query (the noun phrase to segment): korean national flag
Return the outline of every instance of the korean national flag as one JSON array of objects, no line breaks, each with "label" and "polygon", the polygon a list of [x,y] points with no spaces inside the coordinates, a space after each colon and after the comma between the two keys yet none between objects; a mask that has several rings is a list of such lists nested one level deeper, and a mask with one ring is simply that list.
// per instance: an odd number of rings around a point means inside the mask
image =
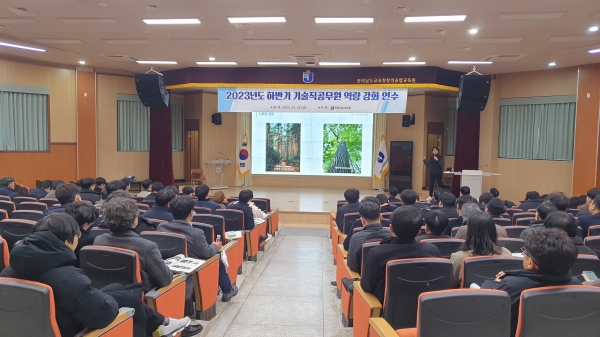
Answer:
[{"label": "korean national flag", "polygon": [[386,137],[382,136],[380,142],[379,150],[377,155],[375,158],[375,167],[373,173],[373,177],[376,181],[381,182],[389,170],[389,163],[387,151],[386,146],[385,138]]}]

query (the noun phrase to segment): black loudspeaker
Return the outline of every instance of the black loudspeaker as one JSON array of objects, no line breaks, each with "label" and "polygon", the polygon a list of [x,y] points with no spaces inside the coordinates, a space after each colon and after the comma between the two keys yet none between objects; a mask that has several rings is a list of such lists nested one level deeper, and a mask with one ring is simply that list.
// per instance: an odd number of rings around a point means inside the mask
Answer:
[{"label": "black loudspeaker", "polygon": [[136,89],[140,100],[144,106],[151,108],[164,108],[169,106],[170,95],[164,84],[163,74],[151,73],[149,74],[136,74],[135,77]]},{"label": "black loudspeaker", "polygon": [[410,127],[410,126],[415,124],[415,114],[412,114],[412,116],[410,115],[403,115],[402,122],[402,127]]},{"label": "black loudspeaker", "polygon": [[212,123],[215,125],[222,125],[222,118],[221,113],[215,113],[213,114],[212,115]]},{"label": "black loudspeaker", "polygon": [[474,74],[472,75],[462,75],[460,80],[459,93],[456,101],[457,107],[457,112],[463,112],[467,111],[471,112],[484,110],[488,100],[491,83],[491,75],[478,75]]}]

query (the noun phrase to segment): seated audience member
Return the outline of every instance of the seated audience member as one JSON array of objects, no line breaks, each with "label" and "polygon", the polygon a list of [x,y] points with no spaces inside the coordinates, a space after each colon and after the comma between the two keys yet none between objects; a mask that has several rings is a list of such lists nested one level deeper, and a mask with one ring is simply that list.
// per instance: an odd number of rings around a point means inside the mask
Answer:
[{"label": "seated audience member", "polygon": [[479,202],[480,208],[484,211],[486,206],[489,202],[490,200],[494,198],[492,194],[488,192],[489,193],[482,193],[479,198]]},{"label": "seated audience member", "polygon": [[132,181],[128,178],[124,178],[120,180],[125,184],[126,188],[125,191],[129,191],[130,187],[130,182]]},{"label": "seated audience member", "polygon": [[496,188],[491,188],[489,192],[490,193],[492,194],[494,198],[498,198],[500,194],[499,190]]},{"label": "seated audience member", "polygon": [[545,220],[551,212],[557,212],[558,210],[555,205],[547,201],[545,201],[537,207],[536,212],[535,220],[532,221],[529,227],[523,231],[520,235],[520,239],[523,239],[532,232],[541,228],[545,228]]},{"label": "seated audience member", "polygon": [[459,217],[458,213],[456,209],[456,198],[453,194],[448,192],[445,192],[440,195],[439,210],[440,211],[450,218],[457,218]]},{"label": "seated audience member", "polygon": [[141,182],[142,191],[141,191],[135,196],[144,198],[149,195],[150,195],[152,191],[152,187],[153,181],[149,179],[146,179]]},{"label": "seated audience member", "polygon": [[583,238],[587,237],[589,231],[589,227],[596,225],[600,225],[600,195],[597,195],[594,199],[589,205],[589,213],[582,214],[578,217],[578,221],[579,225],[583,230]]},{"label": "seated audience member", "polygon": [[577,236],[577,221],[574,217],[567,213],[563,212],[554,212],[548,216],[545,221],[545,228],[557,228],[562,230],[566,232],[571,240],[574,244],[578,251],[578,254],[597,255],[594,250],[589,247],[584,246],[583,239]]},{"label": "seated audience member", "polygon": [[226,208],[229,204],[229,203],[225,195],[222,191],[216,191],[211,197],[210,201],[217,203],[220,207],[222,209]]},{"label": "seated audience member", "polygon": [[101,200],[95,203],[96,208],[97,207],[101,207],[106,200],[107,200],[109,196],[118,191],[122,191],[126,197],[126,198],[130,198],[132,196],[127,192],[126,191],[126,186],[124,182],[120,180],[115,180],[105,184],[105,187],[101,193]]},{"label": "seated audience member", "polygon": [[[512,256],[511,252],[507,249],[503,247],[498,247],[497,242],[498,234],[493,219],[489,214],[479,213],[471,216],[467,222],[467,232],[465,240],[460,250],[452,254],[450,260],[453,265],[453,282],[456,287],[460,286],[462,279],[462,262],[466,257],[499,255]],[[467,287],[470,285],[464,285]]]},{"label": "seated audience member", "polygon": [[[458,230],[455,237],[457,239],[466,239],[467,237],[468,228],[467,223],[471,216],[482,213],[477,204],[472,202],[463,205],[461,209],[462,220],[463,220],[462,224]],[[508,235],[505,229],[501,226],[495,225],[497,236],[503,238],[508,238]]]},{"label": "seated audience member", "polygon": [[188,186],[184,186],[180,194],[182,196],[187,196],[192,197],[194,194],[194,189],[192,187]]},{"label": "seated audience member", "polygon": [[443,213],[437,210],[432,210],[424,214],[425,228],[426,234],[415,237],[417,242],[428,239],[437,239],[450,238],[450,236],[444,235],[444,233],[448,225],[449,220],[447,216]]},{"label": "seated audience member", "polygon": [[521,210],[526,211],[530,209],[536,209],[538,205],[542,203],[544,200],[540,198],[539,192],[535,191],[530,191],[526,193],[526,195],[525,200],[518,206]]},{"label": "seated audience member", "polygon": [[[344,250],[349,250],[350,246],[350,241],[354,235],[355,229],[363,227],[363,224],[360,218],[353,222],[343,243]],[[365,202],[371,202],[379,205],[379,199],[375,197],[370,196],[366,196],[361,200],[361,204]],[[380,223],[384,227],[389,227],[391,223],[390,220],[381,218]]]},{"label": "seated audience member", "polygon": [[570,204],[570,200],[568,196],[561,192],[552,192],[554,193],[550,193],[546,199],[546,201],[548,201],[554,204],[558,209],[560,211],[566,212],[568,209]]},{"label": "seated audience member", "polygon": [[489,200],[489,201],[486,205],[485,211],[489,214],[494,218],[502,218],[504,213],[506,212],[506,208],[504,202],[498,198],[493,198]]},{"label": "seated audience member", "polygon": [[195,190],[195,194],[198,199],[195,203],[196,208],[197,207],[204,207],[210,209],[212,214],[216,214],[215,213],[216,210],[221,208],[218,203],[211,201],[207,198],[208,195],[210,190],[209,187],[205,184],[201,184],[197,186]]},{"label": "seated audience member", "polygon": [[57,188],[56,193],[56,198],[60,204],[59,206],[52,206],[45,211],[44,210],[43,216],[45,216],[56,213],[65,213],[67,205],[73,202],[77,201],[81,201],[79,189],[76,185],[72,184],[62,184]]},{"label": "seated audience member", "polygon": [[521,293],[525,290],[539,287],[569,285],[580,285],[581,283],[576,277],[572,277],[570,270],[577,260],[577,249],[564,231],[553,228],[537,230],[534,235],[528,235],[525,239],[525,245],[523,249],[523,269],[500,272],[494,281],[487,280],[481,285],[481,289],[493,289],[506,291],[511,299],[511,336],[515,336],[518,320]]},{"label": "seated audience member", "polygon": [[388,192],[389,197],[388,200],[390,202],[401,202],[401,200],[397,198],[397,195],[399,192],[398,188],[395,186],[390,186]]},{"label": "seated audience member", "polygon": [[155,202],[156,196],[156,194],[160,191],[165,188],[163,184],[159,182],[154,182],[152,185],[152,192],[142,200],[142,204],[144,202]]},{"label": "seated audience member", "polygon": [[394,211],[392,217],[392,224],[390,227],[392,238],[381,241],[379,246],[372,248],[368,254],[361,277],[361,285],[364,290],[375,295],[380,302],[383,303],[385,290],[386,268],[387,262],[392,260],[410,258],[423,258],[430,257],[437,258],[441,257],[439,249],[435,245],[424,242],[416,242],[415,239],[418,235],[424,222],[423,217],[423,213],[415,207],[407,206],[402,206]]},{"label": "seated audience member", "polygon": [[379,194],[375,197],[377,198],[379,202],[381,207],[380,209],[381,213],[389,213],[394,211],[397,207],[389,204],[389,202],[387,196],[384,194]]},{"label": "seated audience member", "polygon": [[173,221],[173,216],[169,207],[169,203],[176,197],[176,194],[170,189],[165,188],[157,193],[155,198],[156,204],[148,211],[144,213],[144,217],[147,218],[158,219],[168,221]]},{"label": "seated audience member", "polygon": [[30,190],[29,195],[27,196],[35,198],[38,200],[46,197],[47,195],[51,190],[52,185],[52,181],[50,180],[44,180],[41,184],[41,188],[39,189],[35,188]]},{"label": "seated audience member", "polygon": [[78,224],[81,235],[78,240],[78,243],[74,251],[78,261],[79,259],[79,252],[82,247],[93,244],[94,238],[90,234],[90,226],[99,218],[99,211],[93,206],[87,202],[82,201],[78,202],[73,202],[67,205],[65,213],[74,218]]},{"label": "seated audience member", "polygon": [[169,189],[170,190],[176,195],[180,194],[178,193],[180,192],[178,187],[174,185],[168,185],[170,186],[166,186],[165,189]]},{"label": "seated audience member", "polygon": [[60,180],[54,180],[52,183],[51,191],[47,194],[45,198],[56,198],[55,193],[56,193],[56,189],[61,185],[64,184],[64,181]]},{"label": "seated audience member", "polygon": [[586,203],[577,207],[578,210],[580,210],[577,215],[578,216],[589,212],[589,207],[590,203],[592,203],[596,196],[600,194],[600,189],[596,188],[595,188],[588,190],[588,191],[586,195]]},{"label": "seated audience member", "polygon": [[[227,209],[241,210],[244,214],[244,230],[251,230],[255,227],[253,212],[251,206],[249,205],[252,200],[253,196],[253,192],[250,190],[242,190],[239,194],[238,201],[229,205]],[[267,236],[259,236],[259,243],[266,241],[271,239],[271,234],[267,234]]]},{"label": "seated audience member", "polygon": [[381,221],[380,204],[368,201],[366,202],[361,202],[359,208],[360,220],[364,229],[353,235],[349,243],[347,261],[349,269],[360,274],[361,271],[362,255],[362,245],[367,242],[379,242],[382,240],[390,238],[391,234],[389,230],[382,228]]},{"label": "seated audience member", "polygon": [[435,188],[432,195],[432,199],[430,200],[430,204],[435,205],[439,205],[440,199],[440,197],[443,192],[444,191],[440,188]]},{"label": "seated audience member", "polygon": [[406,189],[402,191],[400,195],[403,205],[410,205],[419,209],[428,208],[429,208],[429,205],[425,204],[418,203],[418,195],[414,190],[410,189]]},{"label": "seated audience member", "polygon": [[466,186],[461,186],[460,189],[460,194],[461,196],[470,195],[470,187]]},{"label": "seated audience member", "polygon": [[78,244],[79,229],[77,223],[72,217],[65,214],[53,214],[42,219],[35,225],[33,233],[24,238],[21,243],[15,246],[10,255],[10,266],[4,269],[0,276],[15,278],[43,283],[53,288],[56,321],[62,337],[73,337],[85,328],[96,329],[105,328],[116,318],[120,307],[130,307],[135,309],[134,320],[135,336],[149,335],[156,331],[161,336],[170,336],[174,332],[190,324],[190,319],[186,317],[180,320],[164,317],[141,301],[141,290],[136,291],[117,284],[110,285],[100,290],[91,286],[91,281],[82,270],[74,266],[77,261],[74,252]]},{"label": "seated audience member", "polygon": [[[138,223],[134,230],[138,234],[144,231],[155,231],[157,226],[155,222],[152,222],[142,215],[138,217]],[[116,198],[131,199],[131,195],[124,190],[117,190],[108,195],[107,198],[102,202],[107,202],[111,200]],[[100,219],[96,221],[99,228],[108,228],[108,225],[103,222],[99,222]],[[105,190],[103,193],[107,191]]]},{"label": "seated audience member", "polygon": [[106,179],[102,177],[97,177],[95,181],[95,185],[96,185],[94,190],[99,193],[101,193],[104,189],[107,183]]},{"label": "seated audience member", "polygon": [[[185,235],[187,240],[187,249],[189,257],[207,260],[219,253],[223,245],[219,242],[208,245],[204,232],[200,229],[195,228],[191,225],[191,221],[194,215],[194,202],[189,196],[181,196],[175,198],[170,204],[170,208],[174,218],[171,222],[158,224],[157,231],[168,232]],[[239,292],[236,286],[231,284],[226,267],[219,258],[219,286],[223,292],[222,301],[227,303],[234,296]],[[193,278],[188,278],[187,284],[186,299],[191,299],[193,291]]]},{"label": "seated audience member", "polygon": [[101,197],[100,193],[99,193],[94,190],[95,186],[95,179],[91,178],[84,178],[79,181],[79,186],[81,187],[80,194],[81,199],[91,202],[93,204],[100,201]]},{"label": "seated audience member", "polygon": [[7,196],[11,198],[11,200],[15,198],[20,196],[20,194],[14,191],[15,185],[15,180],[14,178],[9,176],[5,176],[5,177],[0,178],[0,195],[2,195]]},{"label": "seated audience member", "polygon": [[[338,227],[338,228],[342,228],[343,224],[344,215],[347,213],[354,213],[358,212],[360,193],[357,189],[352,188],[348,189],[344,192],[344,198],[349,203],[340,207],[337,211],[335,221]],[[390,190],[391,192],[391,187]]]}]

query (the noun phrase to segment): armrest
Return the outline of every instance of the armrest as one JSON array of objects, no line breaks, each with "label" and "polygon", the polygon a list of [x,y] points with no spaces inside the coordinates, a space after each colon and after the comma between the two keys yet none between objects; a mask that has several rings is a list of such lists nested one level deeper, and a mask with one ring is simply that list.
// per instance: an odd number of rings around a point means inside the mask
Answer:
[{"label": "armrest", "polygon": [[351,276],[348,278],[355,279],[360,279],[360,274],[349,269],[348,264],[347,266],[347,261],[346,259],[343,263],[349,276]]},{"label": "armrest", "polygon": [[216,302],[218,294],[219,264],[220,254],[212,257],[205,262],[197,272],[193,274],[194,288],[195,310],[198,312],[208,311]]},{"label": "armrest", "polygon": [[369,323],[369,319],[375,317],[380,317],[382,305],[374,295],[363,290],[360,284],[360,281],[354,281],[353,311],[353,326],[354,336],[368,336],[370,328]]},{"label": "armrest", "polygon": [[245,232],[245,237],[247,253],[248,260],[256,261],[257,253],[258,255],[259,242],[259,238],[260,234],[266,230],[266,221],[262,222],[262,223],[258,224],[251,230]]},{"label": "armrest", "polygon": [[93,329],[95,330],[86,329],[77,334],[75,337],[96,337],[103,336],[107,337],[111,336],[118,337],[124,337],[133,336],[133,317],[135,310],[131,308],[124,307],[119,309],[119,312],[116,318],[106,327],[102,329]]},{"label": "armrest", "polygon": [[155,299],[159,296],[165,293],[174,288],[181,283],[185,282],[187,275],[183,274],[177,274],[173,279],[171,283],[171,284],[161,288],[156,288],[152,290],[145,294],[146,298],[150,298]]},{"label": "armrest", "polygon": [[384,318],[370,318],[369,321],[370,329],[371,333],[370,336],[373,336],[373,332],[375,333],[375,337],[398,337],[397,333]]},{"label": "armrest", "polygon": [[241,247],[238,241],[234,240],[226,244],[223,248],[227,256],[229,267],[228,265],[227,271],[231,284],[235,284],[236,282],[239,269],[242,265],[243,256],[243,252]]},{"label": "armrest", "polygon": [[343,259],[347,259],[348,251],[345,250],[343,246],[343,244],[338,244],[338,250],[341,255],[341,256]]},{"label": "armrest", "polygon": [[379,301],[374,295],[363,290],[360,284],[360,281],[355,281],[354,284],[354,292],[360,296],[369,307],[372,310],[381,310],[382,306],[382,305]]},{"label": "armrest", "polygon": [[152,290],[146,294],[146,301],[149,307],[157,311],[164,316],[179,319],[184,317],[184,313],[186,292],[186,275],[180,274],[175,276],[170,285],[157,289]]}]

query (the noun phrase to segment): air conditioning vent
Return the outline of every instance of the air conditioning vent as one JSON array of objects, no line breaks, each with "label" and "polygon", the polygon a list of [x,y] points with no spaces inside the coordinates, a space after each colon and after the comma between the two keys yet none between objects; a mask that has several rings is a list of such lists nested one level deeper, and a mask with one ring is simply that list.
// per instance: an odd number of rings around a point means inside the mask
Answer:
[{"label": "air conditioning vent", "polygon": [[446,32],[448,31],[444,30],[434,30],[432,34],[433,35],[446,35]]},{"label": "air conditioning vent", "polygon": [[160,10],[158,6],[159,5],[150,4],[146,4],[148,5],[142,5],[145,10],[150,11],[158,11]]},{"label": "air conditioning vent", "polygon": [[409,11],[409,7],[407,6],[398,6],[393,8],[393,13],[404,13]]},{"label": "air conditioning vent", "polygon": [[254,30],[254,28],[252,24],[248,23],[236,23],[235,26],[237,30],[247,31],[248,30]]},{"label": "air conditioning vent", "polygon": [[101,55],[104,57],[111,60],[118,61],[125,61],[127,62],[136,61],[140,59],[127,55]]},{"label": "air conditioning vent", "polygon": [[322,61],[322,55],[318,54],[312,55],[306,54],[308,55],[288,55],[288,59],[289,57],[290,61],[297,62],[300,64],[309,65],[309,63],[316,64]]},{"label": "air conditioning vent", "polygon": [[497,55],[490,55],[484,59],[484,61],[501,62],[509,62],[518,60],[527,55],[528,54],[499,54]]},{"label": "air conditioning vent", "polygon": [[459,47],[458,51],[464,52],[471,51],[472,47],[470,46],[461,46],[463,47]]},{"label": "air conditioning vent", "polygon": [[24,7],[7,7],[7,9],[19,16],[34,16],[37,15],[33,13],[26,8]]}]

